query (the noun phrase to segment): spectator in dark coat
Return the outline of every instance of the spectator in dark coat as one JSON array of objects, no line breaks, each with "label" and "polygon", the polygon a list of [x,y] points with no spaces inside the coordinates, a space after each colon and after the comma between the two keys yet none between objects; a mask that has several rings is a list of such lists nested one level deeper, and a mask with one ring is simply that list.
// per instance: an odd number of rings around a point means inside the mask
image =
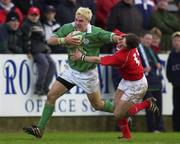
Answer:
[{"label": "spectator in dark coat", "polygon": [[19,21],[19,16],[14,12],[9,12],[6,19],[6,23],[0,26],[0,53],[16,53],[20,54],[23,53],[22,34],[20,30],[19,29],[20,22]]},{"label": "spectator in dark coat", "polygon": [[77,4],[78,2],[80,6],[78,7],[87,7],[91,10],[93,15],[91,20],[91,24],[95,25],[93,24],[95,24],[96,16],[96,7],[95,0],[77,0]]},{"label": "spectator in dark coat", "polygon": [[161,76],[161,72],[162,66],[160,65],[158,57],[151,47],[151,45],[153,41],[153,36],[151,32],[146,32],[141,35],[141,43],[138,48],[144,69],[145,74],[148,82],[148,89],[144,98],[145,99],[152,97],[153,97],[157,100],[156,102],[159,109],[160,110],[159,115],[153,115],[153,114],[150,110],[146,110],[146,116],[147,128],[149,132],[161,132],[165,131],[162,116],[162,94],[161,89],[162,91]]},{"label": "spectator in dark coat", "polygon": [[56,14],[56,18],[57,22],[61,25],[63,25],[67,23],[75,21],[74,20],[74,18],[76,10],[80,7],[87,7],[91,9],[93,14],[93,16],[91,20],[91,24],[94,24],[95,22],[95,2],[94,4],[93,0],[62,0],[64,1],[60,3],[57,8]]},{"label": "spectator in dark coat", "polygon": [[61,25],[63,25],[67,23],[72,22],[74,20],[74,16],[76,11],[79,6],[76,1],[77,0],[66,0],[60,4],[57,8],[56,14],[56,18],[57,22]]},{"label": "spectator in dark coat", "polygon": [[173,88],[173,111],[172,118],[173,126],[173,130],[176,131],[180,132],[180,75],[179,77],[180,71],[180,31],[176,32],[172,35],[172,49],[169,55],[167,63],[166,74],[169,82],[172,84]]},{"label": "spectator in dark coat", "polygon": [[110,15],[108,19],[107,30],[113,31],[115,28],[125,33],[129,33],[130,32],[134,33],[138,35],[143,31],[143,17],[142,15],[135,5],[133,0],[122,0],[116,4],[112,9]]},{"label": "spectator in dark coat", "polygon": [[155,10],[155,6],[154,1],[150,0],[135,0],[135,6],[139,9],[143,16],[143,28],[147,30],[149,30],[150,26],[150,17],[154,10]]},{"label": "spectator in dark coat", "polygon": [[22,26],[23,38],[25,52],[26,52],[29,58],[32,58],[33,56],[34,61],[36,64],[38,72],[38,77],[36,83],[35,90],[34,94],[41,95],[47,94],[49,90],[49,86],[56,71],[55,63],[54,62],[50,55],[50,49],[46,43],[45,38],[45,33],[42,25],[39,19],[40,17],[40,10],[36,7],[31,7],[28,11],[27,19],[24,22]]}]

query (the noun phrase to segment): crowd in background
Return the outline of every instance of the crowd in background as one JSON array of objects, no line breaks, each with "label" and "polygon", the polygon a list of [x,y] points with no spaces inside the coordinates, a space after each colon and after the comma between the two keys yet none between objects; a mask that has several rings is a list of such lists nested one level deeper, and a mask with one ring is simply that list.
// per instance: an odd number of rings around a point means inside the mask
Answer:
[{"label": "crowd in background", "polygon": [[[168,0],[0,0],[0,53],[9,54],[15,53],[16,54],[27,54],[28,58],[32,58],[36,63],[38,69],[39,77],[36,84],[35,94],[40,95],[46,94],[53,75],[56,71],[55,65],[49,53],[66,53],[66,49],[62,46],[51,46],[47,45],[46,41],[58,28],[67,23],[73,22],[76,10],[80,7],[88,7],[92,10],[93,16],[91,24],[98,26],[109,31],[117,29],[125,33],[136,33],[140,38],[141,42],[138,48],[144,68],[145,74],[148,80],[149,88],[145,98],[152,97],[156,97],[158,106],[161,112],[159,116],[153,116],[151,112],[147,110],[146,112],[148,131],[165,131],[162,118],[162,95],[161,91],[162,87],[161,82],[161,73],[162,67],[158,55],[159,52],[166,52],[171,50],[168,60],[167,78],[173,84],[173,129],[176,131],[180,131],[180,127],[179,123],[180,119],[180,107],[178,103],[180,103],[180,79],[176,79],[180,70],[180,53],[179,55],[180,47],[180,0],[176,0],[172,3],[178,8],[173,12],[168,10],[169,4]],[[113,53],[115,50],[115,45],[107,44],[101,48],[101,53]],[[116,87],[120,79],[117,74],[116,79],[113,79],[113,83]],[[116,74],[116,68],[111,71]]]},{"label": "crowd in background", "polygon": [[[136,34],[140,36],[144,31],[150,31],[153,27],[157,27],[162,33],[162,37],[159,51],[166,51],[170,50],[171,44],[171,35],[175,32],[180,30],[180,24],[179,26],[180,16],[180,0],[175,0],[173,5],[176,5],[177,10],[172,12],[168,10],[169,6],[168,0],[111,0],[48,0],[26,0],[22,1],[16,0],[0,0],[0,24],[2,25],[8,22],[7,16],[9,12],[15,12],[18,16],[19,28],[17,29],[21,31],[22,25],[23,25],[30,14],[28,9],[31,7],[35,7],[39,9],[39,21],[42,25],[43,30],[45,34],[45,40],[47,40],[53,32],[66,23],[72,22],[74,19],[75,12],[79,6],[85,7],[89,7],[93,13],[93,17],[91,21],[91,24],[98,26],[107,30],[112,31],[115,29],[119,29],[121,31],[126,33],[131,32]],[[4,49],[0,49],[0,53],[17,53],[25,53],[26,51],[24,45],[21,45],[21,50],[17,51],[9,50],[9,48]],[[113,49],[113,45],[107,45],[101,49],[102,53],[112,53]],[[66,53],[66,49],[64,48],[50,47],[52,53]]]}]

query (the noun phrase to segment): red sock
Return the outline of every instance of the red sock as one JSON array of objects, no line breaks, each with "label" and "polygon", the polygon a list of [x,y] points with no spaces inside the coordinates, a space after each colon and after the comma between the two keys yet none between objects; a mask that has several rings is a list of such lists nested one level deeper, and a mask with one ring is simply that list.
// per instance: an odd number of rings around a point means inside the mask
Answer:
[{"label": "red sock", "polygon": [[118,126],[121,131],[124,138],[130,139],[131,137],[131,132],[128,125],[128,121],[127,118],[122,118],[124,119],[119,119],[118,122]]},{"label": "red sock", "polygon": [[143,102],[136,104],[135,104],[131,107],[128,109],[128,112],[129,116],[132,116],[137,115],[135,114],[142,110],[146,108],[149,108],[150,104],[151,103],[147,100],[144,100]]}]

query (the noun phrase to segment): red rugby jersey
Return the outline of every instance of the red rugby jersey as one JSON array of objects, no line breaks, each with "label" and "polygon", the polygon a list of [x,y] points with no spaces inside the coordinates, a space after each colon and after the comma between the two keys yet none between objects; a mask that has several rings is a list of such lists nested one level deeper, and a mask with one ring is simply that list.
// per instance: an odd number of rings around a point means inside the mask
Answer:
[{"label": "red rugby jersey", "polygon": [[113,55],[109,56],[105,56],[101,57],[100,65],[108,65],[118,67],[119,69],[120,74],[123,79],[133,81],[141,79],[143,76],[144,71],[141,62],[138,51],[136,48],[134,48],[130,50],[126,49],[123,49],[119,50]]}]

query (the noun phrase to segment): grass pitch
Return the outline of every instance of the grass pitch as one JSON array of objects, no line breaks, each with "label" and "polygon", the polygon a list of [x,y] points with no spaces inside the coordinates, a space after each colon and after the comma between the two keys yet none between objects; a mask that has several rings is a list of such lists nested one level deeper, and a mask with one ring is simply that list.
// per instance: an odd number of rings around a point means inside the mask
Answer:
[{"label": "grass pitch", "polygon": [[18,132],[16,133],[0,133],[0,144],[180,144],[180,133],[167,133],[169,132],[163,133],[132,133],[133,137],[131,141],[125,141],[121,139],[117,139],[120,133],[116,132],[51,132],[53,133],[48,132],[47,131],[42,139],[37,139],[30,135],[28,135],[22,132]]}]

